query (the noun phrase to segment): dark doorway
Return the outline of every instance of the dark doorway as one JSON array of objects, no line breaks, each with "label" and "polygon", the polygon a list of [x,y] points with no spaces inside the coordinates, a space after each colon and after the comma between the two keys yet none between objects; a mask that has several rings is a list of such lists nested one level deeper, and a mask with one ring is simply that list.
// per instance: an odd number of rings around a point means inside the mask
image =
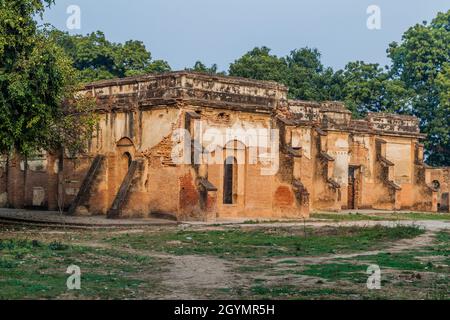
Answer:
[{"label": "dark doorway", "polygon": [[131,154],[129,152],[125,152],[122,156],[122,163],[127,165],[127,168],[129,168],[131,164],[132,160]]},{"label": "dark doorway", "polygon": [[224,175],[223,196],[223,203],[226,204],[232,204],[235,202],[233,201],[234,187],[236,181],[234,181],[234,177],[236,169],[235,164],[236,161],[234,157],[229,157],[225,160],[224,167]]},{"label": "dark doorway", "polygon": [[349,167],[348,176],[348,201],[347,208],[350,209],[357,209],[357,202],[359,186],[359,167],[357,166],[351,166]]}]

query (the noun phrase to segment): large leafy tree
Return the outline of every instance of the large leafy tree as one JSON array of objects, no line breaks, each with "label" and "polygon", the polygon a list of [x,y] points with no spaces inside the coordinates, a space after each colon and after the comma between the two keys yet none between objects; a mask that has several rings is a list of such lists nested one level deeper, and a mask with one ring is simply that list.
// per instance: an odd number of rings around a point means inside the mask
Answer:
[{"label": "large leafy tree", "polygon": [[378,65],[358,61],[348,63],[344,69],[335,72],[330,68],[325,68],[320,61],[320,54],[316,49],[304,48],[292,51],[286,58],[272,55],[267,47],[256,48],[245,54],[230,65],[229,75],[239,76],[262,80],[272,80],[280,82],[289,87],[289,97],[297,99],[312,100],[342,100],[356,117],[361,117],[370,112],[392,112],[416,115],[420,120],[421,131],[427,134],[426,144],[426,158],[428,163],[434,165],[450,165],[450,136],[449,89],[450,39],[450,11],[440,14],[429,24],[425,23],[416,25],[407,30],[403,36],[401,43],[392,42],[387,51],[392,63],[390,67],[383,68]]},{"label": "large leafy tree", "polygon": [[[0,0],[0,153],[15,150],[24,155],[28,155],[39,149],[48,149],[57,148],[64,144],[73,147],[81,145],[81,139],[89,133],[94,121],[89,112],[90,107],[88,101],[83,98],[75,98],[74,93],[77,88],[77,73],[71,66],[71,61],[60,47],[53,42],[46,31],[38,28],[34,17],[42,13],[45,7],[52,4],[53,0]],[[63,108],[62,102],[72,101]]]},{"label": "large leafy tree", "polygon": [[320,53],[317,49],[303,48],[302,49],[294,50],[285,58],[288,67],[288,71],[286,75],[286,83],[290,89],[290,96],[294,98],[308,100],[324,100],[328,98],[328,95],[323,87],[324,83],[324,67],[321,61],[321,57]]},{"label": "large leafy tree", "polygon": [[338,72],[342,84],[341,100],[345,101],[347,107],[351,110],[355,117],[365,116],[369,112],[397,112],[402,111],[401,107],[407,103],[410,92],[406,88],[402,81],[391,79],[388,72],[377,64],[365,63],[361,61],[347,63],[343,71]]},{"label": "large leafy tree", "polygon": [[397,79],[401,81],[411,90],[410,103],[403,107],[403,111],[416,115],[420,118],[422,132],[427,134],[426,144],[427,160],[430,164],[439,165],[450,165],[450,151],[449,134],[450,136],[448,97],[448,83],[449,79],[448,66],[450,62],[450,10],[445,13],[439,13],[435,19],[430,23],[417,24],[406,31],[403,36],[400,44],[395,42],[391,43],[388,50],[388,55],[392,61],[391,75],[393,79]]},{"label": "large leafy tree", "polygon": [[270,54],[270,49],[266,47],[257,47],[243,55],[243,56],[230,65],[229,72],[230,76],[237,76],[260,80],[271,80],[286,83],[288,66],[284,58],[280,58],[275,55]]},{"label": "large leafy tree", "polygon": [[226,74],[224,72],[220,72],[219,73],[217,64],[214,64],[209,67],[208,67],[203,63],[200,61],[196,61],[193,67],[191,68],[187,68],[184,70],[191,71],[205,73],[214,75],[215,74],[222,75]]},{"label": "large leafy tree", "polygon": [[87,82],[104,79],[119,78],[150,73],[158,73],[170,71],[171,69],[168,63],[162,60],[152,60],[151,54],[141,41],[129,40],[123,44],[110,42],[101,31],[94,32],[85,36],[81,35],[73,35],[57,30],[52,30],[52,37],[65,51],[73,59],[73,66],[81,72],[82,81]]},{"label": "large leafy tree", "polygon": [[285,57],[279,57],[270,53],[270,49],[266,47],[258,47],[245,54],[230,65],[229,74],[233,76],[238,76],[261,80],[273,80],[285,84],[289,89],[289,97],[292,98],[306,100],[331,100],[341,97],[341,89],[340,78],[336,76],[331,68],[325,68],[321,62],[321,57],[320,53],[317,49],[305,48],[291,51],[289,55]]}]

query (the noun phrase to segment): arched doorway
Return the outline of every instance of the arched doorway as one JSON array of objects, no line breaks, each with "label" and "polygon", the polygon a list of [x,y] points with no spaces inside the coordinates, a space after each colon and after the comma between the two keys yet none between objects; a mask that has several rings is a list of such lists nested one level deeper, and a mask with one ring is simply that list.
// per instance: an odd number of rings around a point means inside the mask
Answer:
[{"label": "arched doorway", "polygon": [[132,161],[132,157],[130,153],[129,152],[125,152],[122,154],[121,161],[121,166],[123,167],[127,167],[127,170],[130,166]]},{"label": "arched doorway", "polygon": [[127,173],[133,159],[134,151],[135,150],[133,142],[128,138],[124,138],[120,139],[117,143],[116,159],[117,163],[116,168],[116,178],[117,183],[115,184],[116,191],[119,188]]},{"label": "arched doorway", "polygon": [[442,210],[442,206],[443,202],[442,203],[441,193],[440,182],[438,180],[434,180],[432,183],[433,188],[437,191],[437,207],[438,211],[440,211]]},{"label": "arched doorway", "polygon": [[347,209],[358,209],[358,205],[360,202],[361,175],[361,166],[357,165],[350,165],[348,171],[348,190],[347,205]]},{"label": "arched doorway", "polygon": [[235,157],[231,156],[226,159],[224,163],[223,194],[223,204],[232,204],[236,203],[237,189],[237,181],[238,177],[237,162]]}]

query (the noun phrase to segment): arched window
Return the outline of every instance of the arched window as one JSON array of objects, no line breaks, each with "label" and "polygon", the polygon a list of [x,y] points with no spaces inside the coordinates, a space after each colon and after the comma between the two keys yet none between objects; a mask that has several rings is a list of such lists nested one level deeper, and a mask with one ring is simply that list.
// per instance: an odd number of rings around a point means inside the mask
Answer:
[{"label": "arched window", "polygon": [[235,199],[237,186],[237,163],[236,158],[231,156],[226,159],[224,163],[224,173],[223,196],[223,204],[231,204],[235,203]]}]

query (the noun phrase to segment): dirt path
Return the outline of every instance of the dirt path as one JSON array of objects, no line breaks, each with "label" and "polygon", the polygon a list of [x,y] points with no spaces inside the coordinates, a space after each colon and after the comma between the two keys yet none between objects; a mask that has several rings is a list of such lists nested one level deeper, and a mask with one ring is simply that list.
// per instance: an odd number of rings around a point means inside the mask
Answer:
[{"label": "dirt path", "polygon": [[[354,253],[344,254],[337,254],[324,256],[306,257],[289,257],[289,260],[297,261],[300,264],[318,264],[330,261],[336,259],[350,259],[355,257],[362,256],[376,255],[382,253],[398,253],[407,250],[415,249],[427,246],[431,244],[433,240],[434,232],[430,231],[411,239],[405,239],[396,241],[393,245],[385,249],[362,251]],[[275,259],[271,259],[271,263],[277,264],[281,261],[286,260],[286,258],[277,258]]]},{"label": "dirt path", "polygon": [[[76,242],[75,245],[86,246],[95,248],[110,249],[116,250],[124,253],[145,256],[163,260],[165,267],[160,275],[164,292],[158,293],[152,298],[175,299],[191,300],[202,299],[207,299],[217,294],[217,289],[222,288],[227,288],[246,285],[245,279],[232,272],[236,267],[235,263],[233,262],[211,256],[189,255],[184,255],[180,256],[163,253],[114,246],[104,243],[103,242]],[[141,276],[145,279],[145,274]]]},{"label": "dirt path", "polygon": [[233,268],[232,263],[216,258],[208,256],[183,255],[185,256],[171,256],[172,263],[169,271],[163,275],[163,282],[170,291],[170,295],[163,297],[166,299],[206,299],[210,297],[209,292],[217,290],[219,288],[227,288],[236,286],[238,281],[237,277],[232,271]]},{"label": "dirt path", "polygon": [[446,230],[450,229],[450,221],[440,220],[420,220],[414,221],[408,220],[386,221],[376,221],[367,220],[363,221],[345,221],[337,222],[333,221],[315,222],[308,222],[304,223],[296,222],[282,222],[254,224],[236,224],[239,226],[245,228],[261,228],[265,227],[269,228],[284,227],[322,227],[326,226],[333,227],[351,226],[360,227],[383,226],[387,227],[406,226],[415,226],[420,227],[428,231],[433,231]]}]

